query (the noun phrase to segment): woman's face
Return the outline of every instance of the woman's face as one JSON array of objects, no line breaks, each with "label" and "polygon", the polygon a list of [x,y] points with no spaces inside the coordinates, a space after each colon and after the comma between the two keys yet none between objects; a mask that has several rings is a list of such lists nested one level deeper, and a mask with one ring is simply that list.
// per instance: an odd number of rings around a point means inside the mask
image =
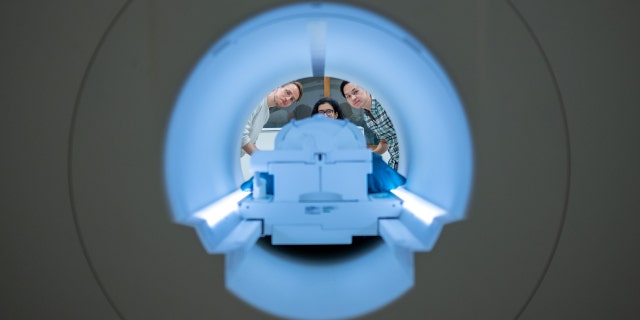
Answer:
[{"label": "woman's face", "polygon": [[318,113],[325,115],[327,117],[331,118],[336,119],[338,116],[337,112],[336,112],[331,104],[325,102],[325,103],[320,104],[318,107]]}]

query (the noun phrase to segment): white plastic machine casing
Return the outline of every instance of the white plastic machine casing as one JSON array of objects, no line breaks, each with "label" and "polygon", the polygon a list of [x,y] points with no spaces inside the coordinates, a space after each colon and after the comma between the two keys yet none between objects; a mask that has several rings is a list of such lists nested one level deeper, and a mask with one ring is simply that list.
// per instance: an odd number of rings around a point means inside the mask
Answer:
[{"label": "white plastic machine casing", "polygon": [[366,146],[365,138],[357,127],[345,120],[333,120],[320,115],[314,117],[292,122],[285,126],[276,137],[274,151],[256,151],[251,157],[251,170],[257,173],[262,172],[273,175],[273,195],[262,195],[257,185],[262,183],[258,175],[254,175],[254,192],[239,203],[239,210],[243,219],[258,219],[263,221],[262,236],[271,236],[272,244],[350,244],[353,236],[378,236],[378,218],[395,218],[399,216],[402,208],[401,200],[390,193],[367,194],[367,175],[372,173],[371,152]]}]

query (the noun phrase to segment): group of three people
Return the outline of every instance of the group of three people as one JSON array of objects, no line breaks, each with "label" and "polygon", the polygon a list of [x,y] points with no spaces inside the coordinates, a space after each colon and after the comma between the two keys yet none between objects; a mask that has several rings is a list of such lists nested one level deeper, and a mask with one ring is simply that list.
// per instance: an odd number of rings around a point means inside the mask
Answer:
[{"label": "group of three people", "polygon": [[[395,129],[385,110],[377,100],[373,98],[369,92],[355,84],[347,81],[342,81],[340,88],[342,95],[352,107],[365,110],[365,125],[372,130],[379,140],[378,145],[373,149],[374,153],[381,155],[388,151],[390,156],[388,163],[394,170],[398,170],[399,158],[399,150],[398,141]],[[298,81],[292,81],[277,88],[266,96],[252,113],[243,131],[241,143],[241,155],[247,154],[251,155],[257,149],[256,142],[262,129],[269,119],[269,107],[285,108],[301,99],[303,92],[303,87]],[[344,114],[339,105],[334,99],[325,97],[316,102],[312,111],[312,115],[319,113],[337,119],[344,119]]]},{"label": "group of three people", "polygon": [[[365,124],[379,139],[378,145],[372,150],[375,155],[372,162],[374,175],[369,177],[369,193],[384,191],[388,191],[389,187],[404,184],[404,178],[397,173],[399,161],[399,152],[398,141],[395,129],[385,110],[377,100],[373,98],[369,92],[355,84],[347,81],[342,81],[340,88],[342,95],[352,107],[363,110],[365,114]],[[302,97],[303,89],[299,82],[292,81],[277,88],[267,95],[252,113],[243,131],[241,155],[250,154],[257,150],[256,144],[259,134],[269,118],[269,108],[273,107],[286,108]],[[318,100],[314,105],[311,115],[322,114],[327,117],[335,119],[344,119],[344,114],[337,101],[327,96]],[[388,151],[390,156],[386,167],[380,155]],[[250,185],[246,183],[242,185]]]}]

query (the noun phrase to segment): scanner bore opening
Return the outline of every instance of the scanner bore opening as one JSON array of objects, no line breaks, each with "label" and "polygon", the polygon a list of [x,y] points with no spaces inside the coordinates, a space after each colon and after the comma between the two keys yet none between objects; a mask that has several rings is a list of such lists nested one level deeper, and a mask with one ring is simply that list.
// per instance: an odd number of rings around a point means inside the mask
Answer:
[{"label": "scanner bore opening", "polygon": [[[398,127],[398,137],[407,145],[421,147],[401,154],[401,162],[406,164],[407,189],[443,208],[447,215],[446,220],[424,226],[412,223],[422,218],[407,214],[403,223],[415,228],[413,232],[432,245],[438,237],[442,225],[463,218],[470,191],[472,167],[470,136],[463,109],[453,86],[437,61],[414,39],[403,30],[382,17],[353,7],[333,4],[312,5],[305,4],[285,7],[267,13],[242,25],[222,39],[205,55],[189,78],[176,104],[167,136],[165,170],[169,200],[176,222],[195,226],[203,243],[215,253],[215,244],[220,240],[219,233],[207,230],[216,225],[204,225],[193,216],[204,208],[234,192],[241,181],[240,166],[233,170],[221,168],[237,162],[240,138],[235,129],[244,124],[258,98],[264,95],[277,84],[314,75],[317,68],[310,62],[309,40],[312,46],[319,44],[325,49],[323,75],[350,80],[366,88],[378,88],[382,106],[403,106],[388,112]],[[413,252],[403,254],[401,259],[381,241],[371,241],[371,250],[353,251],[337,262],[311,269],[303,263],[309,258],[297,259],[281,250],[275,255],[272,246],[254,245],[244,254],[228,254],[225,260],[227,288],[248,303],[264,311],[281,316],[293,318],[342,318],[363,315],[387,304],[399,297],[413,285]],[[286,54],[267,52],[255,60],[255,48],[258,43],[264,43],[279,27],[292,33],[291,41],[300,41],[295,45],[288,45]],[[358,34],[369,35],[361,45],[371,49],[383,43],[390,44],[379,50],[363,50],[371,54],[367,59],[344,48],[352,39],[330,28],[321,27],[341,24]],[[291,292],[302,293],[294,296],[259,288],[269,288],[265,281],[286,283]],[[319,292],[336,291],[329,284],[343,286],[333,295],[324,295],[322,300],[311,298]],[[342,303],[355,296],[360,298],[347,306]],[[421,102],[407,101],[406,92],[411,92],[414,99]],[[387,86],[404,84],[403,92]],[[222,148],[208,139],[212,137],[222,144]],[[211,109],[211,101],[215,101],[216,109]],[[211,87],[225,90],[212,92]],[[425,156],[424,149],[434,152]],[[390,277],[379,278],[380,273]],[[220,221],[224,226],[229,220]]]}]

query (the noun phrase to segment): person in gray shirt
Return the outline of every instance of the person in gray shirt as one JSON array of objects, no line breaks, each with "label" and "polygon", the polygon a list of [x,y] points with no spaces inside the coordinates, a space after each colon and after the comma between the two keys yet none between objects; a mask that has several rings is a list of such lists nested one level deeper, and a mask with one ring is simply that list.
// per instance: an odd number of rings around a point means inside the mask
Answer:
[{"label": "person in gray shirt", "polygon": [[275,89],[262,100],[252,113],[244,128],[241,141],[241,156],[247,154],[251,155],[254,151],[258,150],[255,144],[262,129],[269,119],[269,108],[273,107],[284,108],[289,107],[294,101],[299,101],[302,96],[303,90],[302,85],[296,81],[292,81]]}]

